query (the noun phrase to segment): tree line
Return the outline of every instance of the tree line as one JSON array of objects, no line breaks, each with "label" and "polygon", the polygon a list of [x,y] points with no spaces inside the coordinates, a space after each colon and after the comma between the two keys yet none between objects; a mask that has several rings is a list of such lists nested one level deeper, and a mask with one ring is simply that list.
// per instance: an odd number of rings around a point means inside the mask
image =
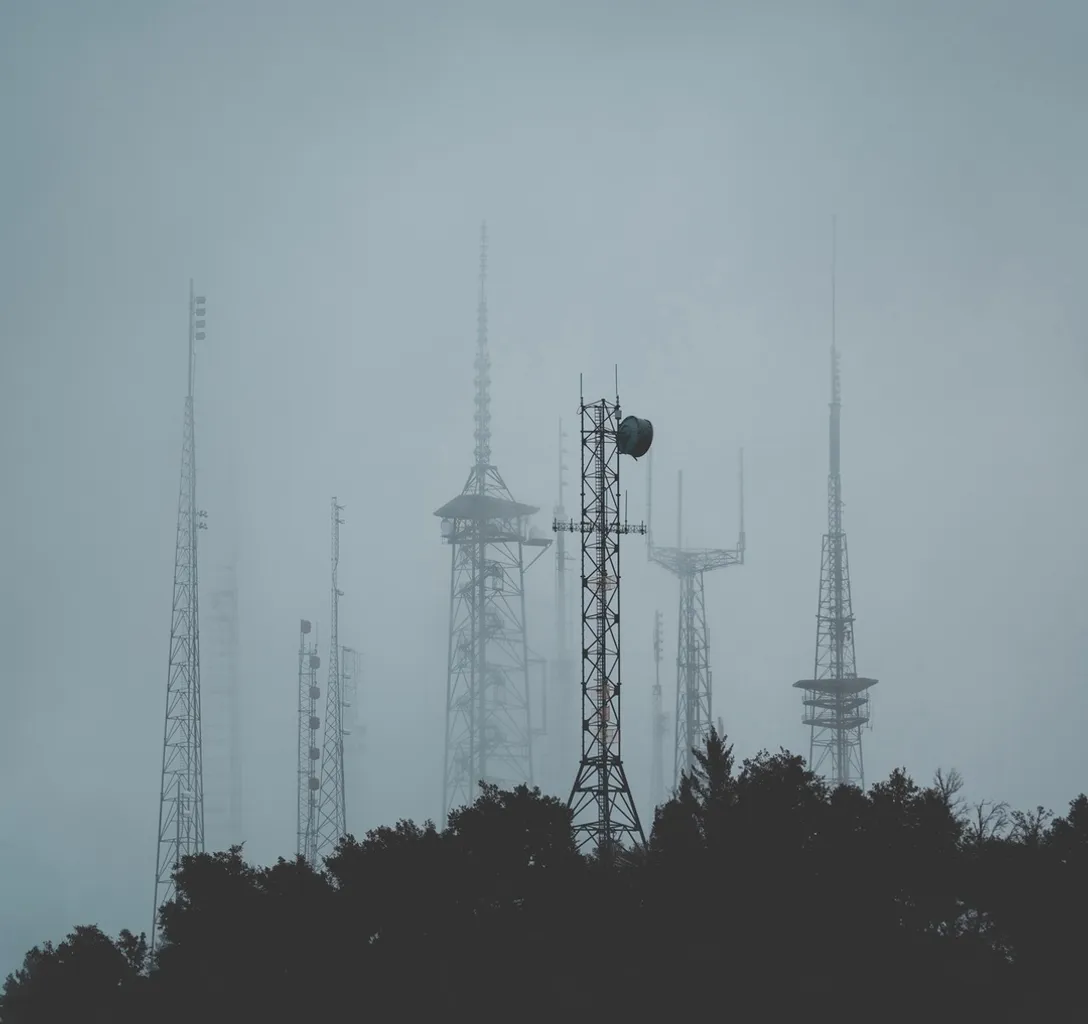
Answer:
[{"label": "tree line", "polygon": [[162,943],[151,958],[145,936],[125,931],[113,939],[94,926],[79,926],[60,943],[35,946],[2,986],[0,1017],[2,1024],[254,1021],[421,1020],[439,1014],[478,1021],[577,1021],[608,1017],[667,1020],[705,1014],[776,1022],[803,1013],[816,1020],[1074,1020],[1084,1011],[1079,974],[1088,952],[1088,797],[1077,796],[1063,817],[986,802],[968,806],[954,771],[920,787],[901,769],[863,793],[855,787],[831,788],[790,752],[762,752],[738,765],[726,740],[712,733],[672,799],[657,809],[646,848],[579,854],[567,805],[526,786],[508,792],[485,784],[475,802],[450,814],[445,829],[405,820],[341,842],[319,871],[297,857],[264,868],[246,862],[241,848],[186,858],[176,871],[176,897],[161,908]]}]

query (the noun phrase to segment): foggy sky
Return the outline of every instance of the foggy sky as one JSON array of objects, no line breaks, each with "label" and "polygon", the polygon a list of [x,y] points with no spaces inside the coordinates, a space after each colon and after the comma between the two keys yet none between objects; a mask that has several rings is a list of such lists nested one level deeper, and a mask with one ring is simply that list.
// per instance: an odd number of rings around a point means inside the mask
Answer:
[{"label": "foggy sky", "polygon": [[[340,640],[364,651],[361,703],[366,739],[347,766],[350,829],[439,814],[450,562],[432,511],[460,491],[473,457],[472,397],[478,228],[489,222],[494,458],[517,499],[541,506],[544,528],[556,497],[556,419],[575,429],[580,372],[589,398],[610,396],[617,362],[623,409],[655,422],[655,534],[673,543],[676,470],[685,471],[685,544],[732,546],[736,538],[735,449],[745,445],[748,563],[707,577],[715,707],[742,757],[764,747],[809,750],[795,679],[811,675],[826,490],[831,214],[838,217],[838,342],[843,361],[842,461],[860,674],[879,678],[863,749],[870,782],[903,764],[923,783],[939,765],[963,771],[971,794],[1061,810],[1088,783],[1085,567],[1088,312],[1084,295],[1086,10],[1082,3],[680,3],[603,4],[7,2],[0,11],[0,315],[0,469],[5,487],[0,606],[4,707],[0,720],[0,971],[7,972],[30,945],[85,921],[140,930],[150,926],[185,368],[187,279],[207,298],[207,339],[198,350],[196,417],[203,580],[237,548],[243,683],[246,855],[262,863],[294,852],[297,620],[310,617],[328,637],[329,497],[342,500]],[[664,612],[666,707],[673,699],[677,586],[634,537],[624,541],[624,745],[627,767],[647,828],[653,614]],[[530,644],[550,654],[553,564],[549,553],[530,573]],[[632,514],[644,515],[646,466],[623,462]],[[209,847],[231,841],[208,816]]]}]

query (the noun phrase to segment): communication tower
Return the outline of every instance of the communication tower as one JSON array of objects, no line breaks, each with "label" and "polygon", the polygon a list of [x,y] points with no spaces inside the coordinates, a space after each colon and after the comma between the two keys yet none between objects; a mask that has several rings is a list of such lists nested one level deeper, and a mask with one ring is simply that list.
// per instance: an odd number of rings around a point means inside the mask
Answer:
[{"label": "communication tower", "polygon": [[620,454],[639,458],[649,450],[654,433],[650,422],[631,416],[621,420],[618,386],[614,404],[603,398],[588,405],[580,395],[581,437],[581,521],[553,521],[553,531],[581,534],[582,597],[582,745],[580,765],[569,798],[579,848],[592,844],[599,856],[612,857],[628,839],[643,845],[645,838],[622,761],[621,740],[620,603],[620,535],[630,533],[646,533],[646,524],[632,525],[620,516]]},{"label": "communication tower", "polygon": [[843,528],[843,507],[840,468],[840,432],[841,382],[835,334],[835,255],[833,238],[832,281],[831,396],[829,426],[828,528],[823,538],[814,678],[795,682],[792,686],[803,690],[803,724],[810,726],[810,767],[819,775],[830,757],[826,775],[834,785],[853,784],[865,789],[861,728],[870,722],[869,690],[879,680],[857,676],[854,641],[854,629],[846,534]]},{"label": "communication tower", "polygon": [[298,680],[298,759],[297,798],[297,853],[316,867],[320,867],[316,858],[317,814],[320,785],[320,761],[319,732],[321,724],[318,702],[321,694],[317,675],[320,664],[317,642],[309,639],[312,629],[311,621],[302,619],[300,625]]},{"label": "communication tower", "polygon": [[188,328],[188,369],[177,520],[172,615],[161,780],[151,950],[155,949],[159,936],[159,908],[175,896],[174,870],[184,857],[204,852],[204,815],[201,725],[198,572],[198,532],[206,527],[206,513],[197,508],[194,412],[195,342],[205,340],[205,298],[195,295],[190,280]]},{"label": "communication tower", "polygon": [[651,798],[655,808],[664,803],[666,799],[664,776],[664,740],[667,724],[667,717],[664,711],[660,672],[663,632],[661,611],[655,611],[653,640],[655,669],[655,676],[652,691],[652,751],[651,774]]},{"label": "communication tower", "polygon": [[343,593],[338,587],[339,528],[344,522],[340,515],[344,508],[334,496],[331,500],[332,543],[331,548],[331,620],[330,657],[327,680],[324,731],[321,765],[321,782],[318,799],[316,834],[312,862],[316,867],[346,832],[346,811],[344,765],[343,704],[340,667],[340,650],[338,638],[338,602]]},{"label": "communication tower", "polygon": [[702,748],[712,726],[712,676],[709,664],[709,650],[705,610],[704,574],[713,570],[744,564],[745,544],[743,486],[743,452],[741,450],[738,479],[740,528],[737,546],[733,549],[686,549],[682,547],[683,473],[678,474],[677,542],[675,548],[655,547],[652,533],[652,454],[650,461],[648,489],[648,522],[647,547],[649,559],[665,568],[679,579],[679,592],[673,786],[679,785],[681,773],[691,770],[694,762],[693,750]]},{"label": "communication tower", "polygon": [[[569,589],[570,565],[575,559],[567,552],[565,532],[559,531],[555,540],[555,611],[554,640],[555,660],[550,679],[552,694],[552,714],[548,745],[549,754],[548,779],[549,790],[556,793],[569,779],[569,767],[576,757],[574,741],[576,737],[580,698],[579,674],[573,657],[572,622],[569,610]],[[553,511],[554,520],[565,521],[567,517],[564,501],[567,468],[564,458],[568,453],[564,443],[568,437],[560,419],[558,445],[559,466],[558,477],[558,499]]]},{"label": "communication tower", "polygon": [[475,389],[475,462],[461,493],[434,513],[441,521],[442,538],[452,548],[442,819],[454,808],[472,803],[477,783],[488,782],[507,787],[533,783],[533,727],[530,703],[529,650],[527,642],[524,579],[529,566],[524,563],[525,548],[539,548],[537,559],[552,542],[529,528],[529,519],[540,509],[514,500],[491,456],[490,361],[488,346],[486,288],[487,240],[485,225],[481,232]]}]

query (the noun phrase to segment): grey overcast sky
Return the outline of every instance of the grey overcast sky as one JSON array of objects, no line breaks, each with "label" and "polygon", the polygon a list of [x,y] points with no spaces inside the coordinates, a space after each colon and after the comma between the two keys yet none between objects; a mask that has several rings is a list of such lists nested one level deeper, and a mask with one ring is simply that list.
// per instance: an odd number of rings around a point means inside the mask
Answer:
[{"label": "grey overcast sky", "polygon": [[[439,814],[449,561],[432,511],[460,490],[470,463],[478,224],[489,222],[494,456],[515,496],[549,510],[555,499],[557,417],[574,427],[581,372],[590,398],[610,394],[617,362],[624,409],[655,422],[656,527],[672,537],[676,470],[684,470],[686,541],[727,547],[736,540],[735,449],[746,446],[748,561],[706,582],[716,708],[742,756],[779,745],[808,753],[795,679],[811,674],[821,537],[826,520],[830,221],[838,215],[838,334],[843,376],[843,469],[860,673],[880,678],[864,752],[870,781],[903,764],[923,781],[939,766],[960,768],[972,794],[1061,809],[1088,784],[1085,484],[1088,372],[1085,229],[1088,4],[1054,1],[483,3],[7,1],[0,10],[0,477],[4,482],[0,607],[4,709],[0,719],[0,970],[78,921],[141,930],[150,926],[183,395],[188,278],[208,300],[208,339],[200,346],[196,406],[204,581],[237,545],[240,587],[246,854],[262,863],[294,852],[297,619],[308,616],[328,636],[329,497],[343,501],[341,639],[365,651],[361,708],[367,734],[349,762],[349,825],[355,832],[402,817]],[[630,537],[624,553],[625,752],[637,799],[648,817],[652,620],[659,607],[667,624],[665,675],[672,701],[676,585]],[[553,577],[550,558],[531,571],[530,642],[549,652]],[[632,511],[645,508],[646,463],[623,465]],[[206,745],[224,744],[222,722],[205,721]],[[209,845],[230,841],[209,811]]]}]

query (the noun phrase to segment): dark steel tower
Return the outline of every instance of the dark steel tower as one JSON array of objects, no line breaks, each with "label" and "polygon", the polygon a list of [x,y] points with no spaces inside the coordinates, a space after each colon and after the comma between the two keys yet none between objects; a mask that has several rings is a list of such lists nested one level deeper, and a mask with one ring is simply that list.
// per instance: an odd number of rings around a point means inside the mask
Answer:
[{"label": "dark steel tower", "polygon": [[652,752],[651,775],[651,798],[655,808],[665,802],[667,796],[664,779],[664,739],[667,727],[667,717],[664,711],[660,672],[663,633],[661,611],[655,611],[653,641],[655,668],[654,684],[652,690]]},{"label": "dark steel tower", "polygon": [[743,486],[743,451],[739,457],[738,487],[740,528],[736,549],[686,549],[682,547],[683,473],[678,474],[677,544],[675,548],[661,548],[653,545],[652,524],[652,455],[648,483],[648,521],[652,526],[647,535],[648,558],[678,577],[680,586],[678,617],[677,665],[673,786],[679,785],[681,772],[691,771],[694,760],[693,749],[703,748],[712,726],[712,676],[709,664],[709,650],[705,610],[704,574],[713,570],[744,564],[745,544]]},{"label": "dark steel tower", "polygon": [[204,852],[204,812],[201,725],[198,575],[198,532],[206,527],[206,513],[197,509],[194,415],[195,342],[205,340],[205,298],[195,296],[190,282],[188,337],[188,370],[177,521],[172,616],[164,735],[151,947],[153,951],[159,938],[158,909],[175,895],[173,872],[183,857]]},{"label": "dark steel tower", "polygon": [[335,495],[331,500],[331,620],[330,655],[326,691],[326,705],[321,766],[321,783],[318,800],[316,835],[312,862],[317,866],[346,832],[346,811],[344,765],[343,706],[340,666],[340,650],[338,638],[338,602],[343,593],[338,587],[339,527],[345,521],[339,516],[344,507],[338,504]]},{"label": "dark steel tower", "polygon": [[878,680],[858,677],[856,671],[852,607],[846,534],[843,528],[843,508],[840,469],[840,428],[841,384],[835,336],[835,282],[833,245],[832,300],[831,391],[829,439],[830,463],[828,482],[828,529],[822,541],[821,571],[814,678],[795,682],[793,686],[803,690],[804,724],[810,726],[810,765],[817,774],[823,772],[832,784],[853,784],[865,789],[861,730],[870,720],[868,691]]},{"label": "dark steel tower", "polygon": [[492,782],[506,787],[533,782],[533,727],[530,705],[529,650],[526,637],[524,548],[547,548],[552,541],[529,530],[529,518],[540,509],[514,500],[491,456],[490,361],[488,346],[486,289],[487,239],[485,225],[481,231],[475,388],[475,461],[460,495],[438,509],[443,539],[452,548],[444,769],[442,805],[443,821],[450,810],[472,803],[478,782]]},{"label": "dark steel tower", "polygon": [[313,626],[309,620],[300,620],[298,694],[298,766],[297,789],[297,853],[318,868],[316,852],[318,796],[320,789],[320,762],[319,732],[321,724],[318,701],[320,696],[317,673],[320,666],[317,642],[308,640]]},{"label": "dark steel tower", "polygon": [[627,840],[645,844],[644,834],[623,765],[621,748],[620,596],[620,534],[647,532],[644,523],[634,526],[621,519],[619,465],[621,453],[640,458],[653,442],[650,422],[631,417],[621,421],[618,393],[615,404],[603,399],[588,405],[581,396],[581,520],[553,521],[553,530],[581,534],[582,592],[582,757],[569,799],[579,848],[592,845],[600,856],[610,856]]}]

